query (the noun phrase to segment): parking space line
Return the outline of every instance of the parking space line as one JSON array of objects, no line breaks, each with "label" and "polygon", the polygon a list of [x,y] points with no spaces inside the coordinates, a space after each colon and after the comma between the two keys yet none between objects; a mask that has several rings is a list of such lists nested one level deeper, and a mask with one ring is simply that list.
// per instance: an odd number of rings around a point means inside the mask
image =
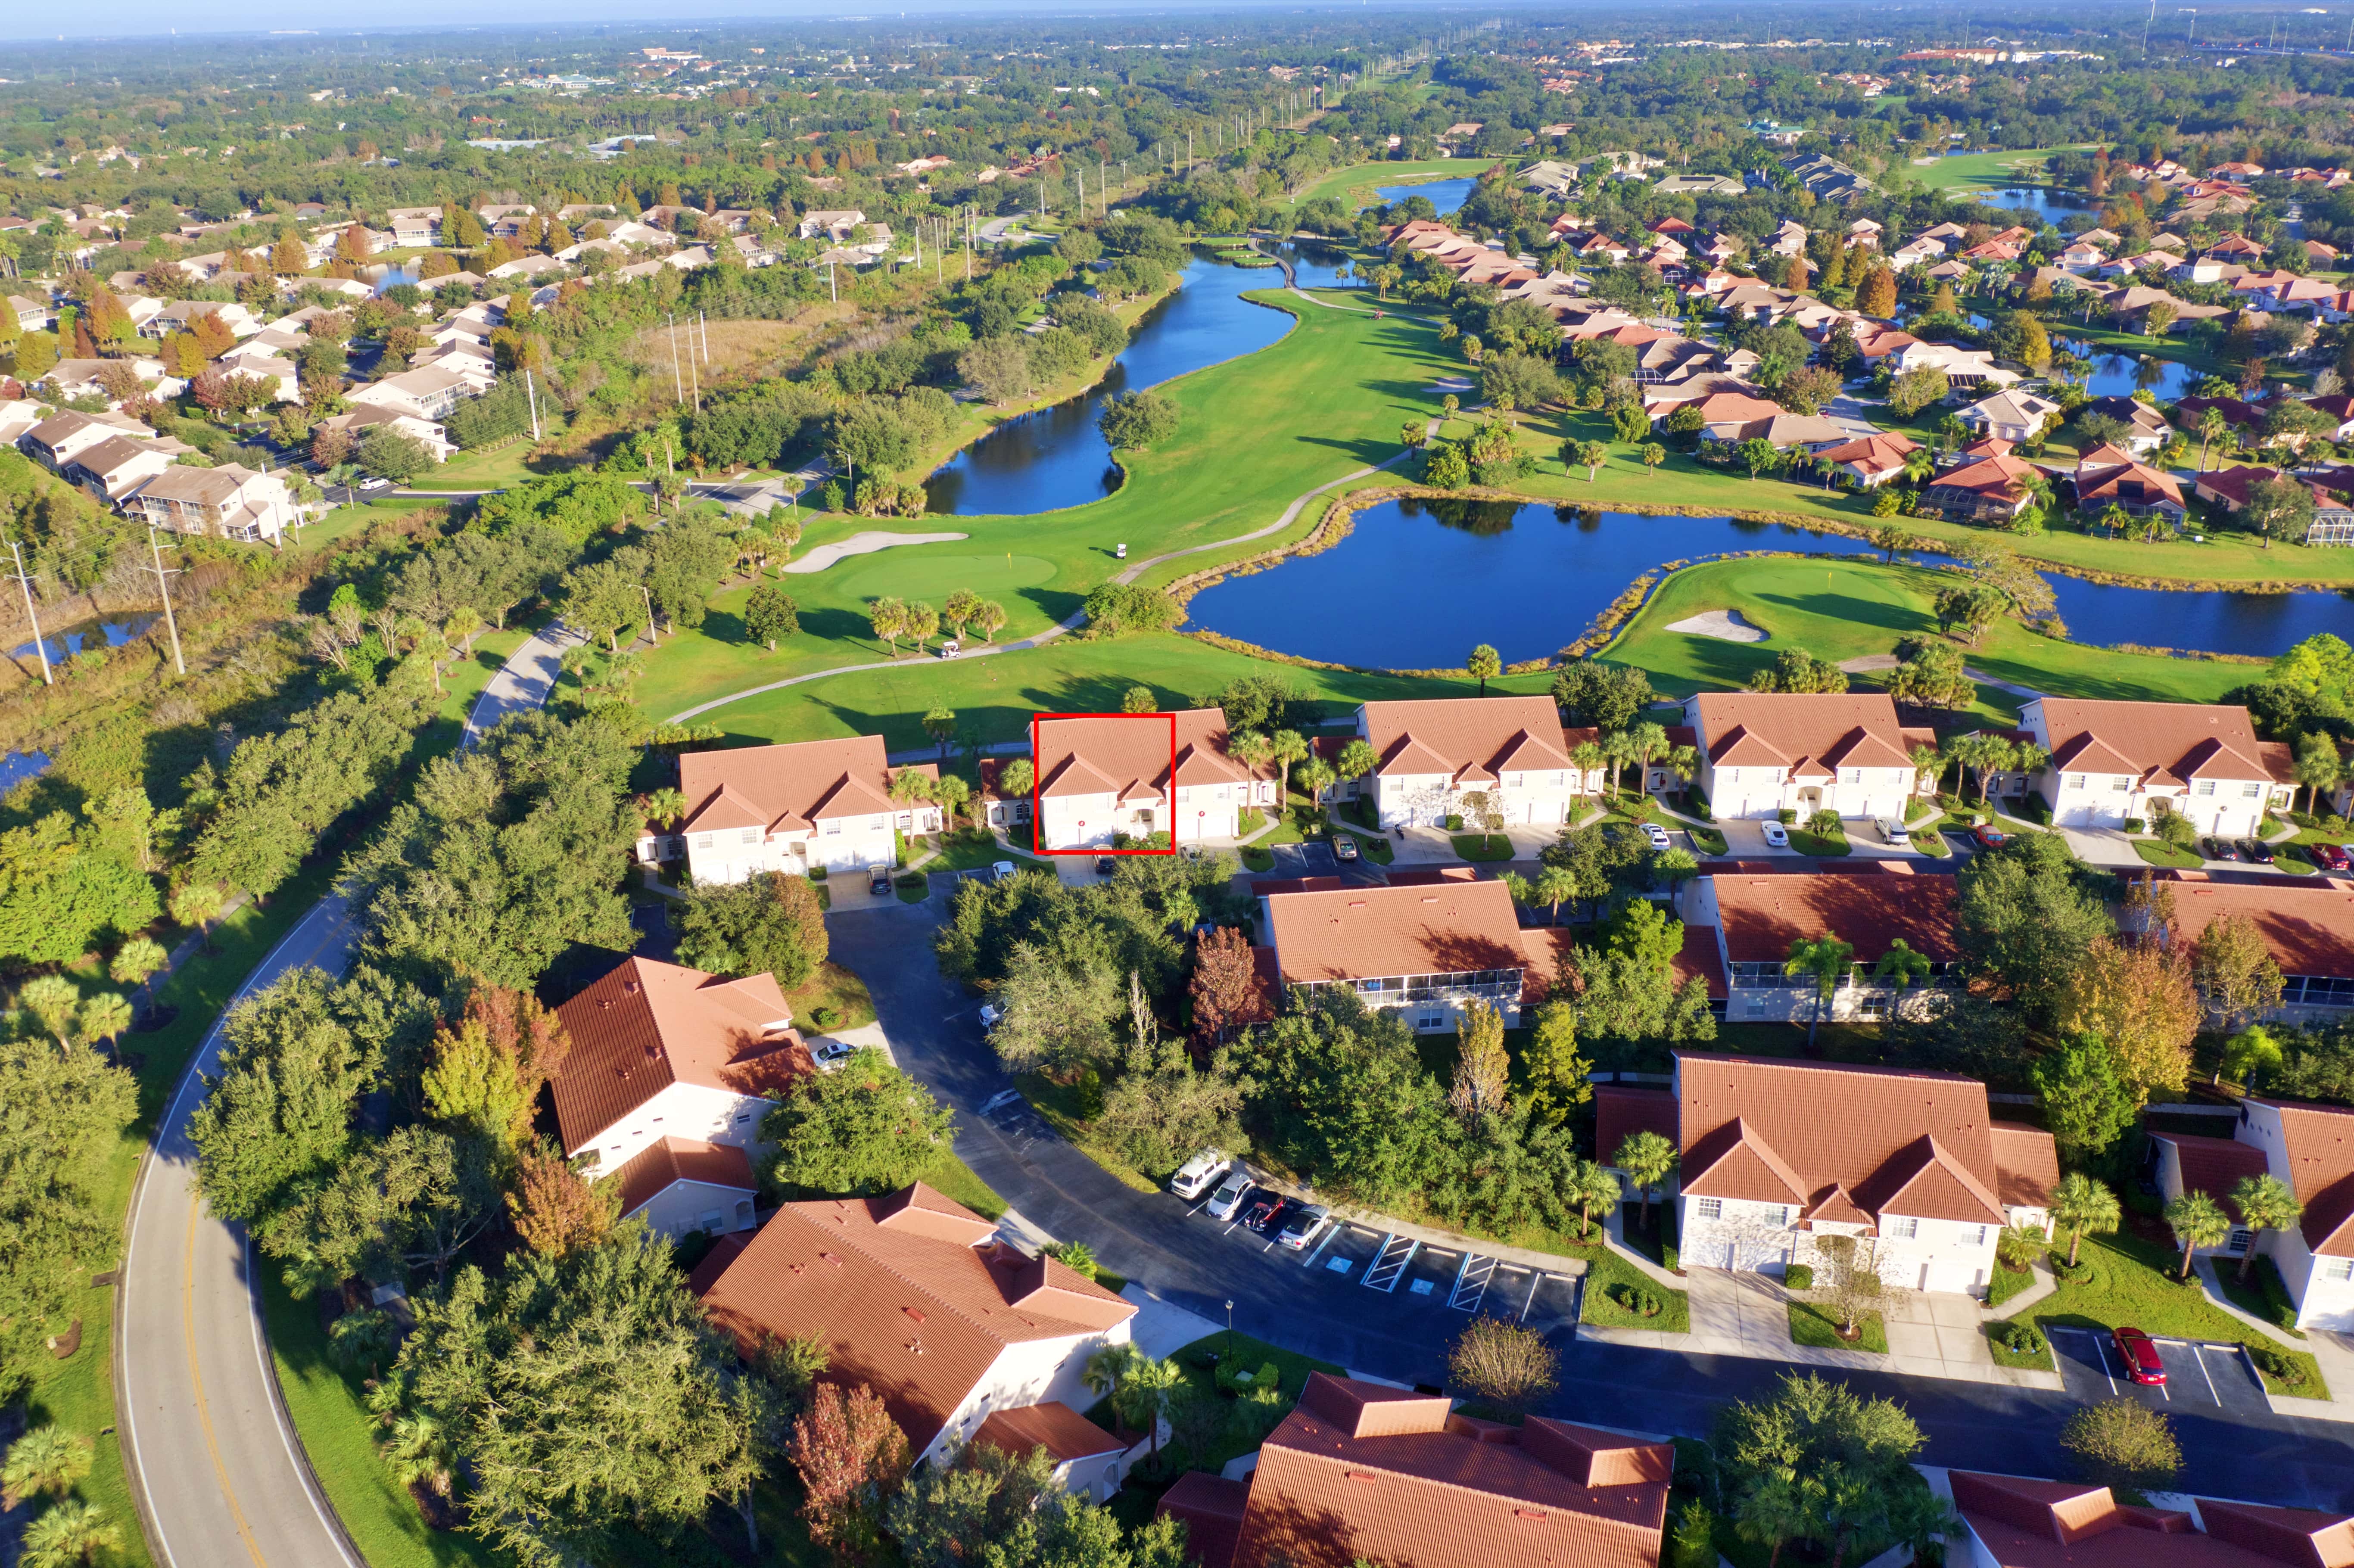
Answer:
[{"label": "parking space line", "polygon": [[1317,1259],[1341,1229],[1341,1225],[1328,1223],[1324,1234],[1303,1262],[1303,1268],[1314,1267]]},{"label": "parking space line", "polygon": [[2207,1367],[2204,1361],[2202,1348],[2194,1342],[2191,1347],[2196,1360],[2209,1386],[2211,1396],[2220,1407],[2221,1404],[2219,1392],[2214,1384],[2211,1371]]},{"label": "parking space line", "polygon": [[2074,1331],[2083,1333],[2093,1340],[2101,1370],[2108,1384],[2112,1397],[2115,1396],[2118,1392],[2114,1374],[2109,1371],[2108,1356],[2106,1343],[2097,1332],[2093,1330],[2080,1330]]},{"label": "parking space line", "polygon": [[[1467,1255],[1460,1268],[1449,1305],[1453,1309],[1477,1312],[1492,1280],[1499,1260],[1492,1257],[1477,1257]],[[1468,1294],[1469,1298],[1468,1306],[1465,1299]]]},{"label": "parking space line", "polygon": [[1517,1321],[1524,1322],[1533,1304],[1534,1297],[1547,1275],[1532,1270],[1530,1289],[1518,1316]]},{"label": "parking space line", "polygon": [[[1376,1255],[1359,1282],[1365,1287],[1394,1295],[1406,1270],[1421,1248],[1419,1240],[1397,1235],[1394,1233],[1385,1235]],[[1393,1260],[1392,1248],[1404,1244],[1405,1251]]]}]

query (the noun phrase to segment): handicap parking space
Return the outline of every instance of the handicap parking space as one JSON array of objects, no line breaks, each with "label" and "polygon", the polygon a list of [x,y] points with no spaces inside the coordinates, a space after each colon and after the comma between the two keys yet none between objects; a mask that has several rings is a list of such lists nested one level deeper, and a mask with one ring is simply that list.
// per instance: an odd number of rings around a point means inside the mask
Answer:
[{"label": "handicap parking space", "polygon": [[1421,1245],[1405,1269],[1395,1293],[1405,1306],[1431,1303],[1444,1305],[1450,1300],[1456,1277],[1466,1255],[1459,1250],[1429,1245]]},{"label": "handicap parking space", "polygon": [[1302,1261],[1302,1267],[1315,1277],[1337,1283],[1360,1284],[1387,1238],[1385,1233],[1352,1223],[1343,1223],[1330,1228]]}]

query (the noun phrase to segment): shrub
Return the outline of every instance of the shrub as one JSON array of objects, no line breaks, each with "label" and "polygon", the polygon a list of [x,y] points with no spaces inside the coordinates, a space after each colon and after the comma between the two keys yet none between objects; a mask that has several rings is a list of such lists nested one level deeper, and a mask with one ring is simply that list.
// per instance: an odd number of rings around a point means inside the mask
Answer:
[{"label": "shrub", "polygon": [[823,1031],[833,1027],[839,1023],[842,1015],[835,1008],[822,1005],[812,1010],[811,1021],[819,1030]]},{"label": "shrub", "polygon": [[1792,1291],[1803,1291],[1810,1289],[1813,1284],[1813,1274],[1810,1265],[1790,1264],[1786,1267],[1785,1279],[1786,1287]]},{"label": "shrub", "polygon": [[1787,826],[1797,824],[1797,817],[1796,810],[1785,808],[1779,810],[1776,815],[1781,823]]},{"label": "shrub", "polygon": [[1458,814],[1449,814],[1443,819],[1446,831],[1451,832],[1461,832],[1464,826],[1464,818]]},{"label": "shrub", "polygon": [[2301,1361],[2284,1351],[2268,1346],[2252,1348],[2252,1354],[2259,1368],[2268,1376],[2288,1387],[2298,1387],[2306,1383],[2307,1375]]},{"label": "shrub", "polygon": [[1638,1316],[1647,1318],[1656,1316],[1662,1310],[1662,1303],[1655,1292],[1641,1287],[1621,1284],[1611,1288],[1611,1298],[1624,1309]]},{"label": "shrub", "polygon": [[2046,1349],[2045,1338],[2032,1322],[2023,1319],[2016,1319],[1997,1324],[1993,1337],[2006,1351],[2023,1355],[2041,1354]]},{"label": "shrub", "polygon": [[1090,1246],[1083,1242],[1051,1243],[1043,1249],[1045,1255],[1052,1257],[1091,1280],[1097,1277],[1098,1265]]},{"label": "shrub", "polygon": [[1448,1365],[1452,1383],[1508,1414],[1521,1414],[1543,1404],[1558,1388],[1559,1355],[1538,1333],[1497,1317],[1477,1317],[1451,1347]]},{"label": "shrub", "polygon": [[2182,1468],[2182,1453],[2167,1416],[2132,1399],[2121,1397],[2080,1408],[2064,1426],[2060,1442],[2086,1480],[2115,1489],[2131,1488],[2139,1491],[2172,1490]]},{"label": "shrub", "polygon": [[2128,834],[2140,834],[2147,831],[2147,824],[2143,818],[2129,817],[2123,822],[2123,831]]},{"label": "shrub", "polygon": [[2063,1255],[2055,1252],[2052,1260],[2052,1266],[2056,1277],[2064,1283],[2091,1285],[2098,1277],[2094,1262],[2089,1256],[2081,1258],[2079,1262],[2072,1266],[2067,1263]]}]

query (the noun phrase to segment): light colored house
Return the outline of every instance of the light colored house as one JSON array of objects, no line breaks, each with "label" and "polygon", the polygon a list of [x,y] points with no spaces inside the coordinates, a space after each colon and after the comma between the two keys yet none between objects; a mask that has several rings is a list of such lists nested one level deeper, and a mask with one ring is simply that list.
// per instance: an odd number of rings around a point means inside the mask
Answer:
[{"label": "light colored house", "polygon": [[1377,760],[1371,775],[1335,785],[1337,799],[1372,798],[1378,827],[1441,826],[1447,817],[1465,815],[1465,796],[1482,793],[1508,824],[1558,824],[1570,821],[1572,801],[1597,788],[1597,780],[1578,774],[1554,703],[1542,695],[1366,703],[1357,710],[1357,736],[1370,745]]},{"label": "light colored house", "polygon": [[1827,807],[1844,818],[1904,817],[1909,800],[1923,786],[1910,753],[1915,744],[1935,744],[1931,731],[1904,729],[1899,723],[1893,700],[1883,694],[1797,694],[1700,693],[1686,700],[1683,721],[1694,729],[1702,760],[1700,783],[1717,819],[1769,820],[1787,809],[1802,820]]},{"label": "light colored house", "polygon": [[803,214],[798,222],[796,233],[799,238],[827,238],[838,244],[846,244],[852,238],[855,229],[868,221],[862,209],[812,209]]},{"label": "light colored house", "polygon": [[[1053,1403],[1072,1406],[1096,1403],[1084,1380],[1088,1359],[1110,1346],[1129,1343],[1135,1307],[1053,1258],[1029,1256],[997,1237],[994,1224],[918,1182],[887,1196],[787,1202],[753,1234],[727,1234],[689,1277],[712,1322],[748,1357],[769,1338],[815,1337],[826,1351],[826,1379],[847,1385],[865,1384],[881,1396],[919,1464],[973,1441],[991,1416]],[[1082,1474],[1079,1483],[1093,1496],[1106,1477]]]},{"label": "light colored house", "polygon": [[1675,1457],[1672,1446],[1537,1415],[1512,1426],[1457,1413],[1447,1397],[1313,1372],[1298,1404],[1259,1448],[1256,1465],[1238,1479],[1192,1470],[1164,1494],[1155,1513],[1184,1524],[1187,1553],[1204,1568],[1344,1568],[1351,1563],[1377,1563],[1401,1568],[1500,1568],[1557,1563],[1575,1568],[1652,1568],[1659,1559]]},{"label": "light colored house", "polygon": [[2113,445],[2105,444],[2081,455],[2073,477],[2079,512],[2104,515],[2113,506],[2136,518],[2157,518],[2179,529],[2187,514],[2179,482],[2169,474],[2140,462],[2133,453]]},{"label": "light colored house", "polygon": [[2049,418],[2062,412],[2059,404],[2032,393],[2013,389],[1999,392],[1961,409],[1958,418],[1977,434],[2019,444],[2032,440]]},{"label": "light colored house", "polygon": [[[685,753],[680,757],[680,786],[688,802],[687,813],[676,834],[695,885],[734,885],[760,871],[805,875],[812,868],[845,873],[897,863],[897,834],[938,832],[943,819],[937,802],[893,794],[897,779],[911,776],[926,781],[926,791],[938,779],[937,764],[891,768],[881,736],[862,736],[828,740]],[[672,858],[649,840],[641,842],[640,859]]]},{"label": "light colored house", "polygon": [[40,380],[64,399],[96,396],[106,398],[110,410],[120,410],[122,400],[110,396],[101,378],[109,366],[124,366],[160,399],[176,397],[186,387],[188,382],[167,374],[162,360],[136,357],[118,360],[69,358],[58,361]]},{"label": "light colored house", "polygon": [[1048,1455],[1054,1484],[1066,1492],[1107,1505],[1124,1481],[1129,1451],[1119,1439],[1058,1399],[1029,1405],[995,1409],[981,1421],[971,1440],[1022,1458],[1041,1448]]},{"label": "light colored house", "polygon": [[461,398],[473,393],[467,378],[443,367],[431,366],[404,371],[355,389],[346,395],[349,404],[370,404],[410,414],[430,421],[444,420]]},{"label": "light colored house", "polygon": [[1781,1274],[1793,1262],[1821,1267],[1820,1241],[1831,1235],[1850,1237],[1886,1285],[1903,1289],[1950,1292],[1982,1290],[1995,1267],[1996,1239],[2008,1225],[2044,1226],[2058,1165],[2051,1135],[2038,1129],[1992,1120],[1984,1084],[1959,1075],[1907,1069],[1843,1066],[1677,1052],[1669,1094],[1675,1100],[1680,1153],[1677,1234],[1684,1266]]},{"label": "light colored house", "polygon": [[272,352],[249,350],[242,345],[215,362],[217,366],[226,374],[251,376],[268,382],[273,389],[272,401],[278,404],[301,400],[300,375],[297,364]]},{"label": "light colored house", "polygon": [[1480,1000],[1500,1012],[1508,1027],[1517,1025],[1523,1000],[1532,1003],[1544,996],[1557,971],[1556,949],[1547,930],[1522,931],[1510,894],[1501,881],[1478,881],[1469,866],[1395,873],[1386,886],[1343,885],[1337,878],[1313,878],[1265,891],[1260,897],[1261,928],[1271,954],[1264,969],[1283,990],[1335,986],[1352,991],[1369,1007],[1398,1012],[1418,1033],[1456,1030],[1465,1003]]},{"label": "light colored house", "polygon": [[301,514],[281,476],[248,470],[232,462],[211,468],[166,467],[139,485],[124,503],[125,510],[143,516],[151,524],[178,533],[249,543],[275,543],[287,529],[300,525]]},{"label": "light colored house", "polygon": [[1140,840],[1171,832],[1173,842],[1189,843],[1235,838],[1241,810],[1279,809],[1281,783],[1271,766],[1248,768],[1231,756],[1224,712],[1205,707],[1170,714],[1042,718],[1035,724],[1033,762],[1036,789],[1039,843],[1047,850],[1112,848],[1117,836]]},{"label": "light colored house", "polygon": [[1946,1562],[1956,1568],[2338,1568],[2354,1560],[2354,1523],[2346,1515],[2198,1498],[2194,1512],[2120,1504],[2106,1487],[1952,1470],[1946,1478],[1962,1528],[1946,1532]]},{"label": "light colored house", "polygon": [[[2230,1139],[2175,1134],[2159,1140],[2159,1189],[2169,1200],[2186,1191],[2203,1191],[2223,1203],[2235,1226],[2226,1243],[2208,1250],[2225,1259],[2243,1255],[2250,1244],[2274,1262],[2297,1309],[2296,1328],[2354,1332],[2354,1110],[2251,1097],[2244,1098]],[[2271,1174],[2288,1185],[2305,1209],[2297,1224],[2253,1238],[2229,1198],[2231,1185],[2250,1174]]]},{"label": "light colored house", "polygon": [[122,504],[143,482],[171,468],[177,451],[186,450],[175,443],[172,447],[126,435],[115,435],[85,449],[67,462],[60,471],[60,477],[107,505]]},{"label": "light colored house", "polygon": [[2017,518],[2036,497],[2036,487],[2045,477],[2033,464],[2009,455],[2009,442],[1990,437],[1985,444],[2000,449],[1966,462],[1935,478],[1921,493],[1921,514],[1975,522],[2000,522]]},{"label": "light colored house", "polygon": [[758,1181],[745,1150],[739,1146],[674,1137],[656,1138],[604,1181],[619,1192],[619,1218],[642,1218],[651,1229],[674,1241],[696,1231],[716,1235],[749,1229],[755,1222]]},{"label": "light colored house", "polygon": [[533,280],[567,274],[568,270],[564,262],[552,256],[538,254],[527,254],[490,269],[486,276],[502,281]]},{"label": "light colored house", "polygon": [[1870,436],[1819,446],[1812,450],[1815,459],[1838,464],[1840,471],[1860,489],[1875,489],[1907,473],[1906,455],[1919,450],[1918,444],[1897,433],[1875,432]]},{"label": "light colored house", "polygon": [[594,1174],[623,1169],[651,1144],[671,1137],[757,1150],[763,1115],[813,1069],[808,1051],[791,1026],[791,1012],[772,974],[764,973],[730,980],[677,965],[631,956],[557,1009],[571,1043],[549,1086],[565,1152]]},{"label": "light colored house", "polygon": [[[1873,859],[1822,872],[1784,870],[1792,863],[1769,861],[1696,879],[1679,895],[1689,938],[1699,932],[1713,948],[1714,966],[1701,962],[1694,972],[1723,975],[1724,1017],[1733,1022],[1807,1022],[1815,1016],[1819,993],[1816,979],[1784,972],[1795,941],[1829,936],[1848,943],[1854,951],[1853,968],[1840,980],[1821,1013],[1831,1020],[1879,1021],[1899,1012],[1912,1017],[1926,1010],[1960,956],[1953,938],[1956,885],[1952,875],[1915,872],[1909,861]],[[1908,977],[1903,986],[1871,972],[1898,939],[1928,960],[1926,975]]]},{"label": "light colored house", "polygon": [[2051,755],[2049,763],[2034,776],[2033,787],[2052,807],[2053,822],[2063,826],[2120,828],[2127,819],[2147,820],[2163,810],[2182,814],[2200,833],[2238,838],[2260,832],[2267,808],[2289,805],[2296,785],[2274,778],[2245,708],[2236,705],[2085,700],[2041,695],[2020,708],[2020,728]]},{"label": "light colored house", "polygon": [[150,439],[154,432],[140,420],[117,413],[85,413],[68,411],[48,417],[20,436],[18,445],[27,454],[59,474],[77,455],[108,440],[127,435],[136,439]]},{"label": "light colored house", "polygon": [[448,440],[443,425],[398,408],[361,403],[345,413],[318,421],[321,427],[342,429],[351,436],[355,445],[376,429],[388,428],[419,443],[437,463],[447,461],[459,449]]}]

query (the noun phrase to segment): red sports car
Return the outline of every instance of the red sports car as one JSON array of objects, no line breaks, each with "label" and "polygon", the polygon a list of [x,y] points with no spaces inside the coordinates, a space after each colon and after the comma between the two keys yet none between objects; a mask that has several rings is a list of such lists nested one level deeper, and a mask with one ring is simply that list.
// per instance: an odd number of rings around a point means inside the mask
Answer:
[{"label": "red sports car", "polygon": [[2167,1373],[2157,1348],[2150,1337],[2137,1328],[2124,1326],[2114,1330],[2113,1342],[2131,1381],[2137,1384],[2162,1386],[2168,1383]]}]

